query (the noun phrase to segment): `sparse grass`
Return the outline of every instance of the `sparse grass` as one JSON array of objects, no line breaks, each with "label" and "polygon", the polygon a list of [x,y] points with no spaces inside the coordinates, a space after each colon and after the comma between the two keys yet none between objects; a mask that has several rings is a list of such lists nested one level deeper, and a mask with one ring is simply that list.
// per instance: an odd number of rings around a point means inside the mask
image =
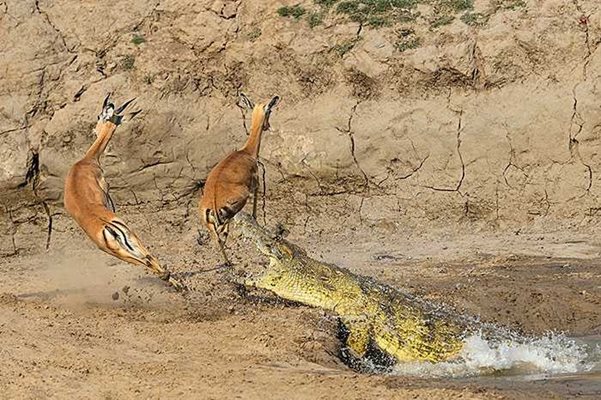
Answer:
[{"label": "sparse grass", "polygon": [[340,43],[336,45],[332,48],[340,57],[342,57],[354,48],[357,43],[360,39],[359,38],[355,38],[355,39],[348,40]]},{"label": "sparse grass", "polygon": [[292,17],[297,20],[301,18],[306,12],[306,9],[299,4],[297,4],[293,6],[286,6],[280,7],[277,11],[280,16],[285,17]]},{"label": "sparse grass", "polygon": [[136,46],[141,44],[145,42],[146,40],[143,36],[138,34],[133,34],[131,42]]},{"label": "sparse grass", "polygon": [[453,15],[447,14],[446,15],[442,15],[433,20],[430,24],[431,28],[438,28],[438,27],[450,24],[455,18]]},{"label": "sparse grass", "polygon": [[336,9],[338,13],[342,13],[353,16],[352,15],[359,12],[359,5],[360,5],[359,1],[344,1],[341,3],[339,3]]},{"label": "sparse grass", "polygon": [[314,0],[314,3],[320,6],[329,8],[337,2],[340,0]]},{"label": "sparse grass", "polygon": [[413,29],[401,29],[398,34],[398,39],[396,43],[396,48],[401,52],[412,49],[418,48],[421,44],[421,39],[415,33]]},{"label": "sparse grass", "polygon": [[366,23],[367,25],[372,27],[377,28],[384,26],[388,26],[392,23],[386,18],[381,16],[375,15],[377,16],[372,16],[367,19]]},{"label": "sparse grass", "polygon": [[450,0],[450,4],[452,8],[456,11],[464,11],[473,9],[473,0]]},{"label": "sparse grass", "polygon": [[486,14],[469,12],[469,11],[465,13],[460,17],[461,21],[470,26],[478,27],[483,26],[487,23],[490,16]]},{"label": "sparse grass", "polygon": [[252,42],[253,42],[259,38],[261,36],[262,32],[260,28],[258,27],[254,27],[248,34],[248,39]]},{"label": "sparse grass", "polygon": [[[430,27],[434,29],[449,24],[462,14],[462,19],[466,24],[476,26],[488,19],[481,14],[471,13],[474,7],[474,0],[313,0],[314,6],[308,10],[299,4],[281,7],[277,11],[280,16],[299,19],[305,15],[309,26],[313,28],[321,24],[329,15],[336,14],[340,16],[337,20],[341,19],[359,23],[365,27],[378,28],[415,22],[421,13],[415,8],[421,4],[430,6],[428,13],[424,18],[430,21]],[[512,8],[525,5],[525,0],[491,0],[494,4],[498,4],[497,8]],[[340,50],[345,54],[346,45],[338,45]]]},{"label": "sparse grass", "polygon": [[417,5],[418,0],[348,0],[337,3],[336,12],[348,16],[352,21],[364,23],[373,27],[379,27],[391,24],[399,14],[404,14]]},{"label": "sparse grass", "polygon": [[473,10],[473,0],[428,0],[424,2],[426,2],[432,6],[437,17],[444,15],[450,15],[458,13],[462,11]]},{"label": "sparse grass", "polygon": [[526,4],[524,0],[496,0],[494,1],[493,2],[493,7],[496,9],[514,10],[514,9],[526,7]]},{"label": "sparse grass", "polygon": [[396,48],[401,52],[412,49],[415,49],[421,46],[421,39],[418,37],[414,37],[409,40],[403,40],[396,43]]},{"label": "sparse grass", "polygon": [[135,57],[132,55],[126,55],[121,61],[121,66],[126,70],[130,70],[134,68],[135,61]]},{"label": "sparse grass", "polygon": [[421,16],[420,12],[415,11],[411,10],[402,10],[398,15],[395,22],[403,23],[407,23],[415,21],[417,17]]},{"label": "sparse grass", "polygon": [[311,12],[308,16],[307,18],[310,28],[313,28],[323,23],[324,16],[322,12]]},{"label": "sparse grass", "polygon": [[150,75],[145,75],[143,79],[144,83],[148,85],[152,84],[154,80],[154,77]]}]

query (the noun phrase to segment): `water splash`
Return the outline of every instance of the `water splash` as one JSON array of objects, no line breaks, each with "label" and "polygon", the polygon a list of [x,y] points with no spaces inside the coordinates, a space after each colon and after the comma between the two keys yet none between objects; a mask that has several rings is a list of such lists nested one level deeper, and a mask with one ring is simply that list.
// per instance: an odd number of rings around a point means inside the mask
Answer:
[{"label": "water splash", "polygon": [[481,331],[470,335],[465,338],[465,346],[456,360],[441,363],[417,362],[399,364],[394,367],[393,374],[427,377],[451,377],[455,378],[488,375],[538,375],[545,376],[559,374],[585,373],[594,368],[599,362],[601,358],[601,349],[598,344],[589,344],[565,336],[561,334],[549,334],[539,337],[524,337],[514,333],[506,331],[501,337],[487,338]]}]

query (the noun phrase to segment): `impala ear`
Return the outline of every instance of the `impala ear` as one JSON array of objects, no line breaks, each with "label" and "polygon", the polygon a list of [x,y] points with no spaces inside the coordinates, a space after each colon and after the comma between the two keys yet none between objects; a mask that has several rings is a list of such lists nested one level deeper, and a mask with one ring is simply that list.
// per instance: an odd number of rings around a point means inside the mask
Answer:
[{"label": "impala ear", "polygon": [[244,94],[245,93],[240,93],[239,97],[238,104],[240,107],[245,108],[251,110],[254,108],[254,104],[251,99]]},{"label": "impala ear", "polygon": [[269,114],[274,107],[276,107],[280,100],[280,97],[276,95],[271,99],[269,103],[265,108],[265,113],[268,114]]},{"label": "impala ear", "polygon": [[271,112],[274,107],[276,107],[280,100],[280,96],[274,96],[270,101],[264,108],[265,118],[263,124],[263,128],[264,130],[268,130],[270,129],[270,125],[269,120]]},{"label": "impala ear", "polygon": [[106,108],[109,103],[109,99],[111,94],[110,91],[105,98],[103,102],[102,109],[103,111]]},{"label": "impala ear", "polygon": [[119,125],[125,122],[128,122],[134,118],[144,110],[139,109],[141,110],[136,110],[128,113],[124,115],[116,115],[114,118],[113,122],[117,125]]},{"label": "impala ear", "polygon": [[121,114],[125,111],[124,110],[136,99],[134,98],[129,100],[122,104],[119,108],[115,109],[115,105],[108,101],[109,97],[108,95],[104,102],[103,111],[98,118],[100,122],[105,122],[109,121],[115,124],[115,125],[119,125],[123,122],[131,119],[141,112],[141,110],[133,111],[125,116]]}]

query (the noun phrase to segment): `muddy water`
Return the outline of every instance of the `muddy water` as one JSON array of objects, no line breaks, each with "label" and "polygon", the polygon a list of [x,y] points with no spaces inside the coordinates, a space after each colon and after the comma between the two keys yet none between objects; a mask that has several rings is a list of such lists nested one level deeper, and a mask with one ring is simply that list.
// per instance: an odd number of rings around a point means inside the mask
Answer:
[{"label": "muddy water", "polygon": [[543,390],[552,392],[565,398],[574,396],[595,399],[601,398],[601,369],[597,369],[584,373],[549,375],[545,374],[531,375],[505,375],[493,377],[478,377],[458,380],[458,384],[469,384],[505,392],[510,391],[514,391],[538,393]]},{"label": "muddy water", "polygon": [[484,377],[474,380],[477,382],[487,386],[491,386],[500,389],[513,388],[534,389],[541,387],[552,390],[557,393],[566,396],[591,396],[594,398],[601,398],[601,336],[588,336],[590,337],[575,338],[574,340],[585,348],[586,354],[586,358],[579,371],[572,373],[567,373],[553,374],[545,373],[523,374],[513,375],[509,373],[501,375],[497,377],[485,378]]}]

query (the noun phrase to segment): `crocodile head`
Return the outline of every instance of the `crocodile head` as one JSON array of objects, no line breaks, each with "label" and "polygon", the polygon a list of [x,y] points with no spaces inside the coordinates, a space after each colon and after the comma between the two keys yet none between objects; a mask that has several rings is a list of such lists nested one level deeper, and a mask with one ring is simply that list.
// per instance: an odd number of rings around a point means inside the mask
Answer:
[{"label": "crocodile head", "polygon": [[274,259],[280,262],[291,261],[297,254],[304,254],[303,250],[283,239],[280,235],[274,234],[265,229],[261,228],[252,216],[244,212],[240,212],[233,218],[235,226],[240,230],[243,237],[254,241],[259,251],[273,260]]}]

